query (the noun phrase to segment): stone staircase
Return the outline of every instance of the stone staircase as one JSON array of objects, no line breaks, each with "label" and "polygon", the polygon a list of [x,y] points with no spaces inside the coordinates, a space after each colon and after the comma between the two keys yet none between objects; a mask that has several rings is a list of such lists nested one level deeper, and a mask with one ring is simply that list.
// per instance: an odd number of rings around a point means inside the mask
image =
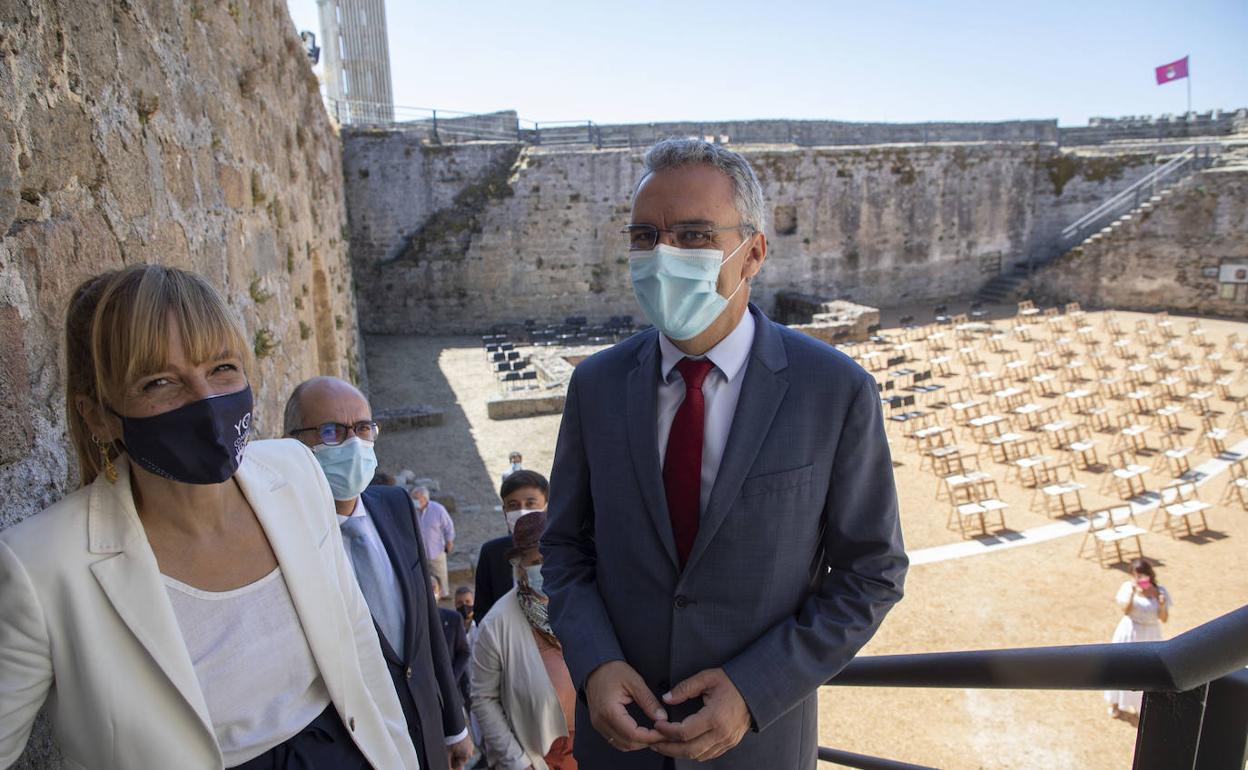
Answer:
[{"label": "stone staircase", "polygon": [[985,303],[1011,303],[1020,298],[1020,292],[1032,274],[1041,270],[1062,255],[1110,236],[1122,227],[1160,204],[1173,193],[1174,189],[1196,173],[1221,161],[1209,154],[1199,155],[1194,146],[1188,148],[1167,163],[1106,202],[1065,229],[1059,238],[1057,246],[1046,259],[1015,265],[986,282],[976,293],[976,300]]},{"label": "stone staircase", "polygon": [[[1030,276],[1027,264],[1017,264],[1011,269],[992,278],[977,291],[975,300],[989,304],[1007,304],[1015,302],[1021,298],[1020,291]],[[1095,243],[1111,235],[1122,227],[1158,205],[1173,194],[1176,184],[1161,190],[1133,209],[1111,221],[1103,228],[1089,236],[1070,250],[1081,249],[1084,245]],[[1038,272],[1067,251],[1058,251],[1051,258],[1032,263],[1032,272]]]}]

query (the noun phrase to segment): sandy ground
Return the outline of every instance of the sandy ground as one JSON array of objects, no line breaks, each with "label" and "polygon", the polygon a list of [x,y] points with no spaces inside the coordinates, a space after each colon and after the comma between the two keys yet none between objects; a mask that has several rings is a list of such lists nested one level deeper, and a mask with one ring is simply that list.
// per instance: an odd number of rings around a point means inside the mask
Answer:
[{"label": "sandy ground", "polygon": [[[1100,693],[1081,692],[844,688],[821,690],[820,744],[858,752],[947,768],[1123,768],[1131,763],[1136,730],[1124,721],[1108,719]],[[1107,642],[1120,615],[1112,599],[1125,573],[1077,556],[1082,533],[1041,543],[915,566],[909,572],[905,597],[862,653],[881,654]],[[523,451],[526,467],[549,473],[559,421],[558,415],[500,422],[487,419],[485,401],[499,390],[476,338],[370,337],[367,346],[374,409],[426,402],[447,411],[443,427],[383,433],[377,447],[383,469],[411,468],[438,481],[459,500],[457,552],[451,562],[459,582],[470,582],[470,556],[481,542],[506,531],[497,510],[497,485],[511,449]],[[1176,604],[1165,634],[1172,636],[1248,603],[1248,572],[1239,569],[1248,535],[1248,514],[1236,505],[1217,505],[1209,513],[1210,533],[1194,538],[1174,538],[1160,531],[1145,536],[1143,546]],[[938,480],[898,429],[891,438],[904,534],[909,551],[962,541],[960,533],[945,526],[950,504],[934,499]],[[1005,470],[984,451],[980,465],[996,479],[1006,510],[1007,536],[1057,521],[1030,506],[1034,492],[1004,478]],[[1117,501],[1113,491],[1100,492],[1105,470],[1079,471],[1084,507],[1091,510]],[[1231,331],[1248,337],[1248,324],[1206,318],[1200,323],[1220,349]],[[1199,418],[1189,408],[1181,416],[1184,445],[1195,446],[1200,436]],[[1225,475],[1201,487],[1201,498],[1216,505],[1225,487]],[[927,321],[931,312],[900,308],[882,313],[886,328],[908,313]],[[1236,405],[1214,399],[1217,424],[1229,428]],[[1155,325],[1156,316],[1119,312],[1119,324],[1130,331],[1140,317]],[[1030,359],[1037,346],[1010,338],[1004,346]],[[951,388],[964,384],[966,371],[954,360],[954,377],[935,380]],[[984,369],[1001,370],[1003,355],[984,352]],[[1096,435],[1100,460],[1105,462],[1112,435]],[[1084,318],[1105,339],[1102,314],[1088,313]],[[1148,475],[1148,489],[1162,487],[1170,476],[1165,472]],[[958,429],[958,444],[970,448],[976,445],[968,432]],[[1193,467],[1211,457],[1203,445],[1191,458]],[[1192,319],[1174,318],[1174,329],[1185,334]],[[1232,395],[1248,397],[1248,382],[1232,386]],[[1012,309],[993,308],[989,318],[1012,316]],[[1063,405],[1061,397],[1036,399],[1043,405]],[[1155,456],[1147,452],[1134,461],[1152,466]],[[1151,448],[1159,446],[1160,432],[1153,431],[1147,439]],[[952,419],[947,408],[936,410],[947,424]],[[1235,431],[1228,447],[1248,437]],[[998,319],[994,330],[1005,331],[1010,322]],[[1125,402],[1109,401],[1116,412]],[[1242,365],[1225,361],[1237,373]]]}]

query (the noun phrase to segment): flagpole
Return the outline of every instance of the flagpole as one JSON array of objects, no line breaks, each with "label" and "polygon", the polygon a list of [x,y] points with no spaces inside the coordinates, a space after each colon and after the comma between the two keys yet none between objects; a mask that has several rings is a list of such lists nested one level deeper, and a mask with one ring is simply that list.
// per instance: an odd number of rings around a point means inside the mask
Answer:
[{"label": "flagpole", "polygon": [[1190,58],[1188,62],[1186,82],[1187,80],[1187,114],[1190,115],[1192,110],[1191,105],[1191,83],[1192,79],[1190,62]]}]

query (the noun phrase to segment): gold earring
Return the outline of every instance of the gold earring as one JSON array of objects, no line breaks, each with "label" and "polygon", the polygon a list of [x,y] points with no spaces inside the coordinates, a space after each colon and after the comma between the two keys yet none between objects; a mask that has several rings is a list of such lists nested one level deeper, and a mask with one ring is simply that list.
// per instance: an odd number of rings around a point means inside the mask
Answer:
[{"label": "gold earring", "polygon": [[91,439],[95,444],[100,452],[101,458],[102,471],[107,481],[111,484],[116,482],[118,477],[117,471],[112,461],[109,450],[109,446],[92,434]]}]

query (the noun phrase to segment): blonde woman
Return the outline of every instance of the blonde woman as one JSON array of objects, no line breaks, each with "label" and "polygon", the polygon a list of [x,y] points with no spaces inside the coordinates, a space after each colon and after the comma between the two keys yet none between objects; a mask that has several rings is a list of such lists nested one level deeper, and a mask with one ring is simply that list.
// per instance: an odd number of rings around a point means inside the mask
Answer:
[{"label": "blonde woman", "polygon": [[414,768],[417,761],[369,614],[343,550],[328,484],[311,452],[295,440],[248,442],[252,417],[249,346],[242,329],[217,292],[200,276],[164,267],[138,266],[92,278],[77,289],[67,315],[67,413],[83,486],[48,509],[0,534],[0,767],[12,764],[23,750],[37,711],[46,701],[56,740],[71,767],[135,770],[178,768]]}]

